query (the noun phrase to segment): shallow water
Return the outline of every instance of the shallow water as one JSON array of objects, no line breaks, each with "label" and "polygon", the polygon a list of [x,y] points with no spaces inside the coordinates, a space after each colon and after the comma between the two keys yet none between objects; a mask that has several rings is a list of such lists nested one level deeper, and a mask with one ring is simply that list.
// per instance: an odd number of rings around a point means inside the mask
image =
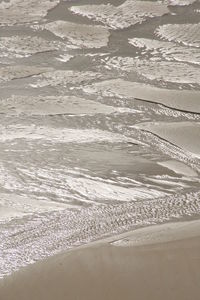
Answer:
[{"label": "shallow water", "polygon": [[199,190],[200,180],[199,132],[200,112],[200,61],[199,46],[200,2],[188,0],[138,1],[79,0],[65,1],[12,0],[0,3],[0,115],[0,259],[0,278],[21,267],[59,252],[110,235],[153,224],[199,218],[200,202]]}]

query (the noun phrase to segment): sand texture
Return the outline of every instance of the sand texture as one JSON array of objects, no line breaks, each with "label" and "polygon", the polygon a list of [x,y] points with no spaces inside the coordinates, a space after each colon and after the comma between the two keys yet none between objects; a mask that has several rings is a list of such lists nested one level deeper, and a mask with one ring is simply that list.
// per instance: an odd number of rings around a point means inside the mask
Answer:
[{"label": "sand texture", "polygon": [[[187,238],[170,242],[168,240],[168,230],[165,226],[166,239],[159,243],[159,238],[156,243],[137,246],[129,245],[130,246],[117,247],[113,245],[108,241],[94,244],[90,247],[85,247],[62,254],[23,269],[2,281],[0,287],[1,299],[12,300],[42,300],[46,299],[51,300],[57,299],[62,300],[68,299],[73,300],[77,299],[86,300],[100,299],[109,300],[113,299],[118,300],[124,299],[129,300],[135,299],[142,300],[153,300],[157,299],[170,300],[180,300],[199,299],[200,287],[199,283],[200,277],[200,239],[196,232],[199,231],[199,223],[185,226],[174,227],[175,239],[181,237],[184,230],[189,230],[191,236],[196,235],[196,237],[191,237],[187,234]],[[154,231],[154,235],[159,234],[160,230],[159,226]],[[152,227],[149,232],[151,233]]]},{"label": "sand texture", "polygon": [[0,0],[0,300],[185,300],[200,300],[199,232],[200,204],[200,0]]}]

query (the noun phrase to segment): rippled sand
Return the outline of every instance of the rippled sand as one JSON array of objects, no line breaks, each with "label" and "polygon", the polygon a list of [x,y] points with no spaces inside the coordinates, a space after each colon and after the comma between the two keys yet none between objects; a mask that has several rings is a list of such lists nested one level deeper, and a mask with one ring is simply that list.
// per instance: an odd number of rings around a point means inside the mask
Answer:
[{"label": "rippled sand", "polygon": [[[101,1],[79,0],[67,1],[9,0],[0,2],[0,158],[0,277],[9,280],[9,275],[23,267],[71,249],[74,254],[76,248],[107,237],[112,239],[115,234],[125,234],[144,226],[139,243],[148,240],[148,244],[171,241],[173,247],[177,246],[177,236],[192,238],[193,227],[178,230],[177,223],[199,218],[200,206],[199,186],[200,182],[200,143],[200,89],[199,18],[200,2],[189,0],[137,1],[129,0]],[[129,260],[138,258],[140,262],[137,266],[142,268],[140,279],[134,281],[135,287],[141,286],[141,278],[147,278],[145,274],[152,271],[158,281],[162,273],[158,269],[164,257],[175,255],[173,262],[179,260],[178,256],[164,247],[163,253],[158,260],[154,251],[149,248],[154,264],[148,267],[148,256],[134,256],[135,250],[123,250],[129,246],[134,247],[134,237],[124,240],[124,235],[116,245],[121,246],[107,245],[99,248],[103,258],[102,262],[106,271],[109,265],[108,249],[112,248],[111,274],[115,273],[115,261],[124,260],[127,254]],[[128,270],[124,280],[120,276],[116,278],[125,284],[135,278],[134,264],[129,270],[126,262],[118,267]],[[150,281],[145,296],[152,293],[152,299],[156,300],[168,290],[165,284],[160,294],[154,294]],[[160,235],[155,229],[145,229],[150,225],[167,226],[168,221],[176,223],[168,230],[161,230]],[[167,286],[171,288],[171,274],[174,264],[162,266],[167,268]],[[187,278],[191,281],[193,272],[186,277],[179,277],[184,287]],[[97,298],[111,299],[97,289]],[[133,299],[134,292],[128,286],[127,298]],[[98,262],[94,262],[94,271],[100,276]],[[123,298],[112,287],[110,295]],[[180,260],[177,268],[181,268],[184,252],[180,251]],[[184,258],[187,264],[194,266],[188,254]],[[76,253],[70,262],[65,262],[75,266]],[[180,244],[189,247],[189,239]],[[5,292],[0,286],[0,295]],[[95,256],[93,250],[87,250]]]},{"label": "rippled sand", "polygon": [[169,12],[169,11],[166,5],[161,3],[154,3],[147,1],[146,2],[140,1],[135,1],[127,0],[121,5],[116,7],[116,6],[108,4],[107,5],[101,4],[103,5],[88,5],[71,7],[71,11],[73,12],[101,22],[106,25],[114,29],[120,29],[128,27],[136,24],[146,20],[148,17],[152,17],[161,16]]},{"label": "rippled sand", "polygon": [[35,54],[40,53],[58,50],[58,49],[62,47],[62,48],[66,47],[65,44],[61,43],[55,43],[55,41],[49,41],[44,39],[40,37],[23,35],[23,36],[2,37],[0,41],[0,46],[1,52],[0,56],[13,58],[16,57],[27,57]]},{"label": "rippled sand", "polygon": [[137,59],[130,57],[113,57],[105,62],[105,67],[110,69],[117,70],[119,74],[119,72],[124,72],[124,76],[127,74],[132,74],[136,73],[146,79],[151,83],[156,82],[158,85],[170,83],[184,85],[182,84],[191,85],[197,85],[197,89],[199,89],[200,83],[200,71],[199,67],[191,64],[189,65],[184,62],[184,63],[161,60],[160,59],[155,61],[146,59]]},{"label": "rippled sand", "polygon": [[[5,299],[15,300],[17,295],[22,299],[35,299],[42,300],[46,298],[54,300],[55,298],[64,299],[68,298],[73,299],[120,299],[124,298],[132,300],[134,296],[138,299],[162,299],[166,300],[177,299],[188,299],[192,296],[193,299],[198,299],[200,290],[199,285],[199,248],[200,244],[199,235],[199,222],[190,222],[186,224],[172,224],[161,226],[155,226],[146,230],[138,230],[124,237],[120,236],[116,237],[117,241],[113,242],[113,239],[107,239],[100,243],[96,243],[88,247],[84,247],[54,257],[24,269],[5,280],[4,285],[1,282],[1,294]],[[137,241],[137,233],[139,236]]]},{"label": "rippled sand", "polygon": [[196,23],[198,24],[170,24],[164,25],[159,27],[156,32],[158,36],[159,36],[170,41],[173,41],[184,44],[189,46],[200,47],[200,30],[199,32],[200,27],[200,23]]},{"label": "rippled sand", "polygon": [[173,42],[164,41],[140,38],[134,38],[129,40],[130,44],[137,48],[142,48],[144,52],[143,52],[145,55],[145,49],[148,56],[148,53],[153,54],[155,60],[156,55],[158,57],[156,58],[162,57],[169,61],[177,61],[190,63],[199,65],[200,63],[200,53],[198,48],[180,46]]}]

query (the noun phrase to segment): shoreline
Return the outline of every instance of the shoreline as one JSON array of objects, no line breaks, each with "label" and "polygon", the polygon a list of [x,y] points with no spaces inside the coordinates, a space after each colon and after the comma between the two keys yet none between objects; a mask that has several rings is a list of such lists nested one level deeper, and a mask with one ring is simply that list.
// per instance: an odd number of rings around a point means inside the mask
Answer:
[{"label": "shoreline", "polygon": [[200,220],[194,221],[171,223],[151,226],[140,229],[108,238],[61,253],[23,268],[16,272],[0,280],[0,294],[3,300],[30,300],[55,299],[64,300],[68,299],[72,300],[79,299],[83,300],[102,299],[106,300],[115,299],[127,299],[125,300],[139,299],[144,300],[148,299],[161,300],[197,299],[200,292],[199,280],[200,276]]}]

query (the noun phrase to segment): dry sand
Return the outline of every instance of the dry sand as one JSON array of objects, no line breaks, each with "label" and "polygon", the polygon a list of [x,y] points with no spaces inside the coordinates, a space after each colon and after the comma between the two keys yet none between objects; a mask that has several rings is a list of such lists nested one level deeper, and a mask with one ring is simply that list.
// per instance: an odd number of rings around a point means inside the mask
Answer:
[{"label": "dry sand", "polygon": [[[145,242],[148,234],[148,230],[140,231],[144,243],[137,247],[134,243],[126,245],[118,243],[118,247],[110,242],[114,239],[109,239],[101,242],[95,243],[88,247],[81,247],[63,254],[58,255],[23,269],[0,282],[0,299],[3,300],[68,300],[134,300],[195,300],[200,298],[200,239],[199,234],[200,222],[188,223],[190,227],[180,224],[177,227],[173,225],[157,226],[149,229],[150,236],[153,232],[154,239],[153,243]],[[121,240],[134,240],[134,233],[130,233],[127,237],[121,236]],[[160,239],[161,230],[165,238]],[[173,235],[169,234],[173,229]],[[186,233],[185,238],[183,238],[185,231]]]}]

